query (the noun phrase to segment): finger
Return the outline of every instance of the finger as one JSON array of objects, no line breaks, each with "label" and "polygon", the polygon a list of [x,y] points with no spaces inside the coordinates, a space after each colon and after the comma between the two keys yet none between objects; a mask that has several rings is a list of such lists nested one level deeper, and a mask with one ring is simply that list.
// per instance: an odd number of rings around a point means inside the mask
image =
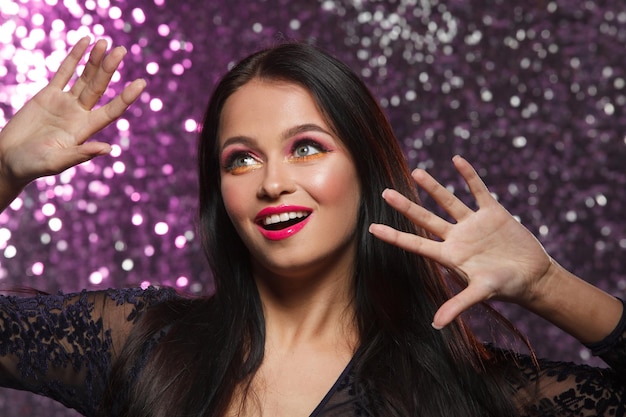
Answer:
[{"label": "finger", "polygon": [[382,195],[386,202],[392,207],[405,216],[415,224],[424,228],[430,232],[442,238],[446,236],[448,231],[452,225],[438,216],[425,209],[425,208],[413,202],[395,190],[390,189],[386,189]]},{"label": "finger", "polygon": [[458,171],[464,179],[476,201],[479,207],[483,207],[496,201],[495,200],[482,180],[470,163],[459,155],[456,155],[453,159],[453,163]]},{"label": "finger", "polygon": [[49,156],[49,174],[57,174],[71,167],[87,161],[99,156],[109,154],[111,150],[111,146],[106,143],[93,141],[95,142],[87,142],[78,146],[58,149],[54,154]]},{"label": "finger", "polygon": [[473,306],[489,299],[494,295],[492,290],[486,286],[478,285],[470,285],[440,306],[433,319],[432,326],[436,329],[442,329],[467,310]]},{"label": "finger", "polygon": [[75,71],[78,64],[82,58],[90,42],[90,37],[82,37],[74,46],[66,58],[62,62],[49,84],[51,86],[61,89],[65,87],[74,74]]},{"label": "finger", "polygon": [[90,115],[91,119],[89,125],[91,129],[90,131],[85,133],[84,137],[87,137],[100,130],[115,120],[124,113],[124,112],[139,96],[146,86],[146,82],[142,78],[134,81],[125,87],[124,90],[108,103],[94,111]]},{"label": "finger", "polygon": [[106,90],[112,77],[126,53],[126,49],[123,47],[116,47],[103,59],[101,64],[95,73],[87,82],[87,84],[80,94],[79,101],[85,109],[91,109],[100,99]]},{"label": "finger", "polygon": [[107,47],[107,41],[101,39],[96,42],[89,55],[89,58],[81,74],[72,87],[70,91],[74,96],[78,97],[89,83],[89,81],[97,72],[105,55]]},{"label": "finger", "polygon": [[434,260],[443,264],[440,247],[441,243],[430,239],[409,233],[401,232],[389,226],[380,224],[371,224],[369,230],[374,236],[381,240],[405,250]]},{"label": "finger", "polygon": [[457,220],[461,220],[474,212],[452,193],[448,190],[425,171],[421,169],[417,169],[412,172],[412,176],[416,183],[430,195],[440,207],[444,209],[450,216]]}]

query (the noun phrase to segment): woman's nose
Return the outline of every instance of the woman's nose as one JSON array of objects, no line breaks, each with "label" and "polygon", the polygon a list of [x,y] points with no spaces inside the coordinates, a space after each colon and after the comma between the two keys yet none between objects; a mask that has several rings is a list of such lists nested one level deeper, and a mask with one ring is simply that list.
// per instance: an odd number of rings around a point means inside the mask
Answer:
[{"label": "woman's nose", "polygon": [[263,169],[264,169],[263,177],[258,192],[258,198],[264,198],[275,199],[284,194],[289,194],[295,191],[295,183],[291,171],[288,166],[288,162],[282,161],[267,161]]}]

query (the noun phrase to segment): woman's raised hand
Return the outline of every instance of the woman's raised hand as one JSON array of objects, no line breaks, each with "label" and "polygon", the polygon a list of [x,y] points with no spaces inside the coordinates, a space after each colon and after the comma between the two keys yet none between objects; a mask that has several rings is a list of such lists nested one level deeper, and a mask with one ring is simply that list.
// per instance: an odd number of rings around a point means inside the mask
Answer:
[{"label": "woman's raised hand", "polygon": [[454,165],[466,182],[478,205],[477,211],[471,209],[423,170],[415,170],[412,175],[415,180],[456,222],[450,223],[409,200],[394,190],[385,190],[383,196],[387,203],[418,225],[440,238],[440,241],[400,232],[388,226],[373,223],[370,230],[376,237],[407,250],[432,259],[460,273],[467,283],[467,287],[442,305],[434,317],[433,324],[434,328],[442,328],[471,306],[486,300],[495,299],[513,302],[523,305],[532,303],[534,297],[555,264],[534,236],[495,200],[470,164],[458,155],[453,160]]},{"label": "woman's raised hand", "polygon": [[110,152],[110,144],[85,140],[115,120],[135,101],[145,87],[145,80],[136,80],[125,87],[121,93],[99,108],[92,110],[106,90],[111,79],[126,53],[124,47],[115,47],[106,55],[107,43],[103,39],[95,43],[83,72],[69,90],[64,91],[91,41],[86,37],[79,41],[64,60],[49,84],[24,105],[0,132],[0,202],[6,204],[29,182],[38,177],[59,173],[72,166]]}]

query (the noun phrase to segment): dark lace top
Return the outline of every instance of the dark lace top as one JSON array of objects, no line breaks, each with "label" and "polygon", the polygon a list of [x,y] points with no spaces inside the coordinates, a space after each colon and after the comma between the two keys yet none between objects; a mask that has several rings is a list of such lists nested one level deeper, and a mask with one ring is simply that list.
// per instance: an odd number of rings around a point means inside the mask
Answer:
[{"label": "dark lace top", "polygon": [[[141,313],[150,306],[179,297],[173,290],[150,288],[113,290],[62,295],[38,295],[31,297],[0,297],[0,385],[46,395],[87,416],[95,416],[106,386],[112,363]],[[611,368],[605,369],[567,363],[541,360],[538,373],[530,357],[517,355],[518,360],[511,362],[530,384],[518,390],[538,389],[538,394],[527,409],[528,415],[553,416],[626,416],[626,320],[624,316],[613,333],[601,342],[590,346],[594,354],[601,356]],[[311,416],[364,416],[370,415],[355,395],[354,377],[350,363]]]}]

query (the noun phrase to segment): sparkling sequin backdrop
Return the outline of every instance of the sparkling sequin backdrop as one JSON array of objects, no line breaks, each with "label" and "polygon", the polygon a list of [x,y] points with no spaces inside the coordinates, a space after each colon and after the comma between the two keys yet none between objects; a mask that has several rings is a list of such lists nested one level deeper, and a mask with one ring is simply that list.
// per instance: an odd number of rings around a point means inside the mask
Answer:
[{"label": "sparkling sequin backdrop", "polygon": [[[313,42],[337,55],[360,73],[386,108],[411,165],[424,167],[467,198],[448,160],[458,152],[472,161],[497,197],[535,233],[553,256],[571,270],[620,297],[626,294],[626,222],[623,215],[626,201],[626,113],[626,9],[623,0],[574,0],[510,2],[505,0],[388,0],[253,1],[247,0],[85,0],[1,0],[0,5],[0,126],[44,84],[72,44],[85,34],[127,46],[129,53],[106,99],[132,79],[145,76],[149,86],[136,105],[117,122],[97,136],[114,144],[114,154],[31,184],[0,218],[0,285],[8,287],[22,285],[53,292],[155,283],[175,286],[192,293],[210,292],[211,282],[195,231],[196,201],[195,132],[209,94],[216,80],[235,60],[286,37]],[[512,307],[502,308],[534,342],[539,355],[586,362],[589,354],[570,338],[539,319]],[[44,399],[1,391],[0,410],[3,416],[43,415],[76,415]]]}]

